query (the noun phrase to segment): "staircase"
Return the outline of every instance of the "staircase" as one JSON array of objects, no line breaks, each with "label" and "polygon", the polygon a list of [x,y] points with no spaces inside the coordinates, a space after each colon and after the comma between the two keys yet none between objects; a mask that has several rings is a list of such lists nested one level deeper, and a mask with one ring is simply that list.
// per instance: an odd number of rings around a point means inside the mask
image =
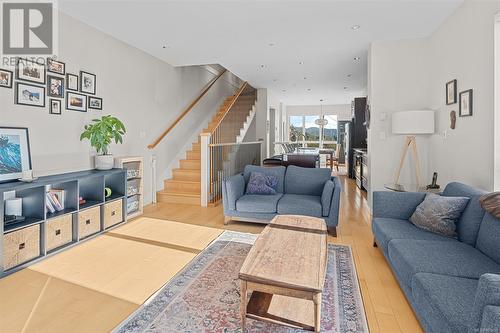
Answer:
[{"label": "staircase", "polygon": [[[186,158],[179,161],[179,168],[173,169],[172,174],[173,177],[164,181],[164,190],[157,192],[157,201],[160,202],[183,204],[200,205],[201,179],[201,154],[200,137],[198,137],[198,142],[192,144],[192,148],[186,152]],[[237,139],[242,140],[249,126],[255,115],[255,96],[253,93],[249,95],[239,95],[233,105],[233,100],[236,96],[231,96],[226,99],[203,132],[212,132],[220,123],[225,116],[231,114],[231,120],[234,124],[230,130],[224,131],[224,140],[229,140],[226,142],[236,142]],[[228,109],[232,104],[232,106],[228,114]]]}]

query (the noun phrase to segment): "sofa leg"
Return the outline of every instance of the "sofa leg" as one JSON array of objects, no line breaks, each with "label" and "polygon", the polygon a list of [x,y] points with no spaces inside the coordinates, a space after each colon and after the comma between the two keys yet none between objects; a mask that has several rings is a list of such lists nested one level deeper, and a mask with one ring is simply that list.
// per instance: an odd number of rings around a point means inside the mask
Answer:
[{"label": "sofa leg", "polygon": [[377,245],[375,238],[373,242],[373,247],[377,248],[378,247],[378,243]]},{"label": "sofa leg", "polygon": [[337,237],[337,232],[336,227],[327,226],[329,227],[327,227],[328,231],[328,232],[331,236],[336,237]]},{"label": "sofa leg", "polygon": [[229,216],[224,216],[224,225],[228,225],[231,220],[231,217]]}]

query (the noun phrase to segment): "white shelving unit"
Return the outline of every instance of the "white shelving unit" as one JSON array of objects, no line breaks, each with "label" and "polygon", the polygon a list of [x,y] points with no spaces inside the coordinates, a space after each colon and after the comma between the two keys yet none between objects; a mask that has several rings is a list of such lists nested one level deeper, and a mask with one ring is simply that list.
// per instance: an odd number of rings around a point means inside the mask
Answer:
[{"label": "white shelving unit", "polygon": [[143,157],[125,157],[119,157],[115,158],[115,168],[127,169],[126,206],[125,204],[126,210],[127,218],[130,219],[143,214],[144,187],[143,176],[144,168]]}]

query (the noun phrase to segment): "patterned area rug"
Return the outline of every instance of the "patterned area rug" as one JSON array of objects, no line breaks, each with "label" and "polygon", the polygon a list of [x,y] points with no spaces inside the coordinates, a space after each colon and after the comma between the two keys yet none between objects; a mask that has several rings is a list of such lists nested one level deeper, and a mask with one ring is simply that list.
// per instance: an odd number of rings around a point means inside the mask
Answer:
[{"label": "patterned area rug", "polygon": [[[227,231],[201,253],[173,279],[153,296],[127,320],[114,330],[119,333],[160,332],[241,332],[241,323],[239,311],[240,300],[238,272],[257,235]],[[368,332],[367,324],[358,282],[350,247],[346,246],[329,244],[327,275],[323,294],[322,305],[321,332],[344,333],[351,332],[361,333]],[[247,332],[304,332],[301,330],[255,320],[247,319]]]}]

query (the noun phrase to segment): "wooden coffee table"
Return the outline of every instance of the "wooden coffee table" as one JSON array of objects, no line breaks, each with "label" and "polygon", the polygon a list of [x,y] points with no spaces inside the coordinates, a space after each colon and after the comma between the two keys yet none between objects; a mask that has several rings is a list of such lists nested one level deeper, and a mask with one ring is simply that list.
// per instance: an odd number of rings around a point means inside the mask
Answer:
[{"label": "wooden coffee table", "polygon": [[[274,218],[256,240],[241,268],[239,275],[241,283],[241,306],[242,326],[244,331],[247,317],[318,332],[320,331],[321,306],[322,293],[325,280],[327,257],[327,229],[324,220],[312,217],[289,215],[281,215]],[[249,290],[253,291],[247,306],[247,294]]]}]

